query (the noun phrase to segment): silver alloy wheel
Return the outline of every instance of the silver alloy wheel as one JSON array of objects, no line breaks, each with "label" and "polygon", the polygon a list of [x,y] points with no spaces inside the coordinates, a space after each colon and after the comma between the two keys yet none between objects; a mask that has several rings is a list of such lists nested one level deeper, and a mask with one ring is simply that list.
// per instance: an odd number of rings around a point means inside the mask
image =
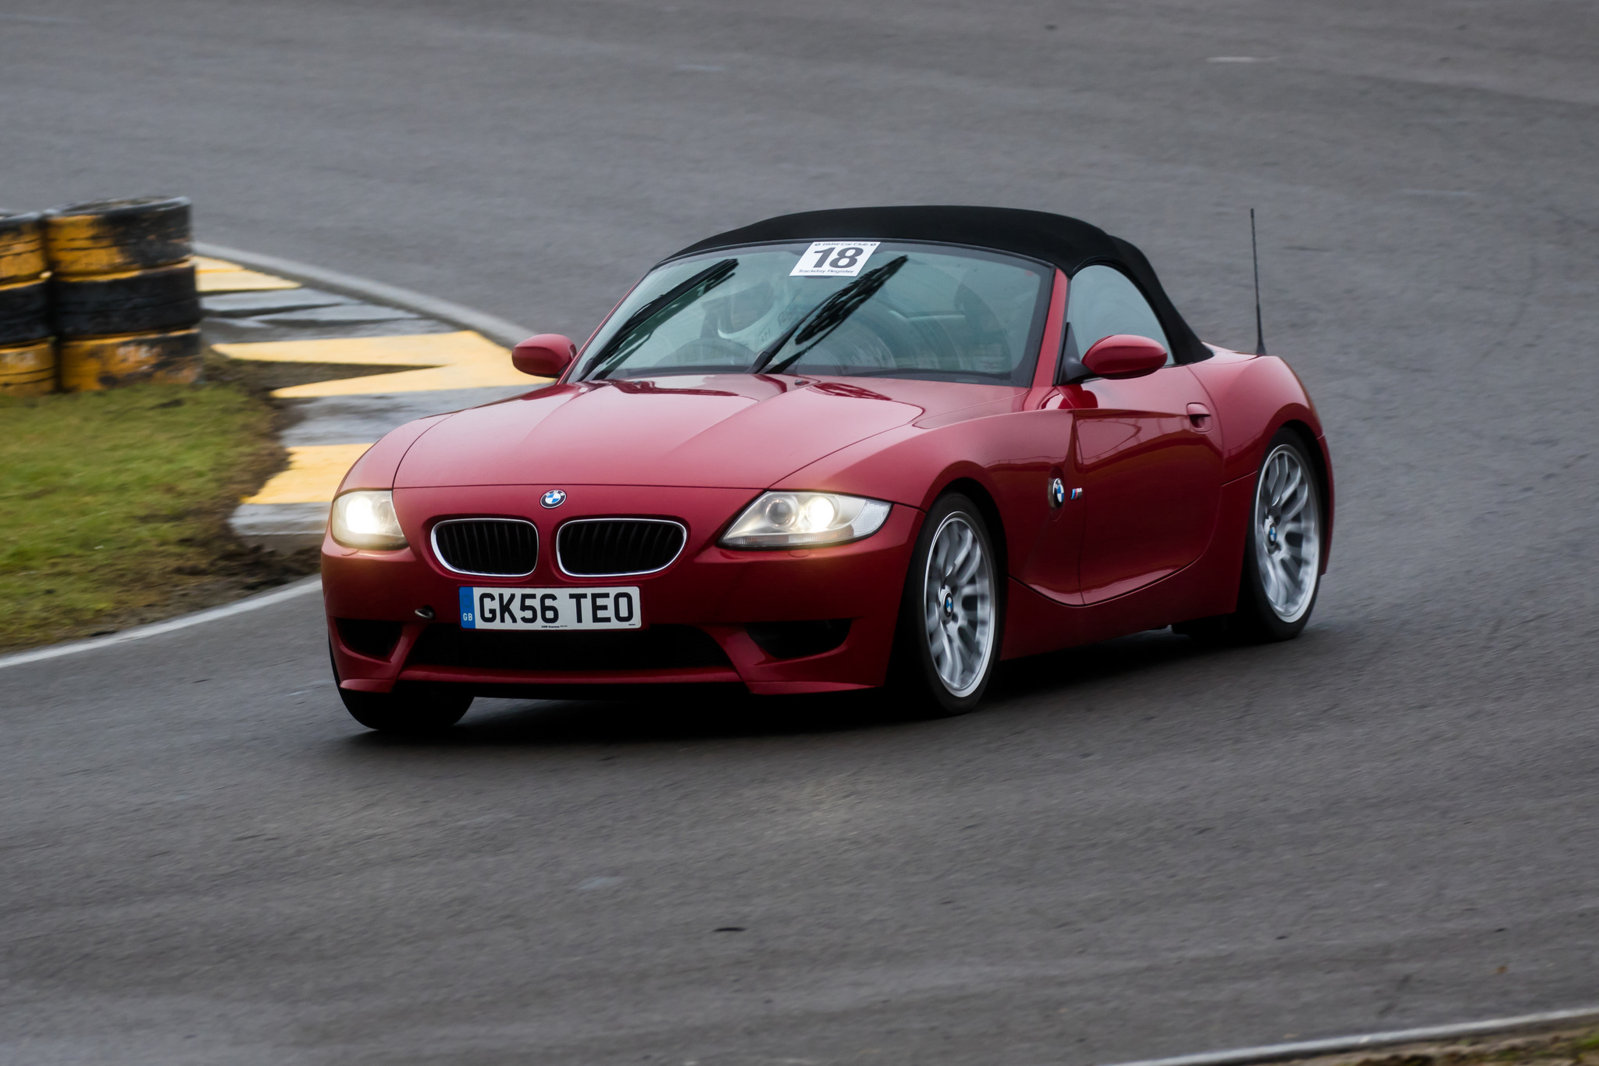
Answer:
[{"label": "silver alloy wheel", "polygon": [[1256,567],[1267,604],[1280,621],[1291,624],[1299,620],[1311,606],[1318,582],[1321,540],[1318,499],[1313,478],[1299,450],[1285,443],[1276,447],[1266,458],[1258,480],[1253,513]]},{"label": "silver alloy wheel", "polygon": [[957,511],[946,516],[935,533],[928,551],[923,590],[925,633],[932,664],[944,688],[955,698],[963,698],[979,688],[994,651],[996,602],[992,562],[972,521],[964,512]]}]

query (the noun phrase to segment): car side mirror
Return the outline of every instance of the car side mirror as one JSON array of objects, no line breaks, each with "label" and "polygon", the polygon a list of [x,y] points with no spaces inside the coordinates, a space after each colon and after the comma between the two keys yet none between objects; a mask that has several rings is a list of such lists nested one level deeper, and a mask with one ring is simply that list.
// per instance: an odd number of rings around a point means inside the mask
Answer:
[{"label": "car side mirror", "polygon": [[1151,338],[1127,334],[1114,334],[1101,339],[1091,346],[1081,359],[1082,365],[1092,374],[1108,378],[1127,378],[1145,375],[1166,366],[1168,354],[1164,346]]},{"label": "car side mirror", "polygon": [[512,352],[512,362],[517,370],[533,376],[559,378],[576,356],[576,346],[568,337],[558,334],[538,334],[515,345]]}]

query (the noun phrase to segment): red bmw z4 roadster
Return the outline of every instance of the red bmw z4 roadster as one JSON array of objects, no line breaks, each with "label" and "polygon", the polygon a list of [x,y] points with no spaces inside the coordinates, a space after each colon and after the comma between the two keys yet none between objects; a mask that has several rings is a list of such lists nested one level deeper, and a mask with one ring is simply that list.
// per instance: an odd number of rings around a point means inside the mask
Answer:
[{"label": "red bmw z4 roadster", "polygon": [[389,433],[352,466],[334,501],[321,555],[332,664],[344,705],[364,726],[418,733],[454,725],[475,697],[593,693],[646,684],[726,683],[769,695],[888,687],[901,707],[938,715],[976,706],[1000,661],[1164,626],[1270,641],[1294,637],[1307,623],[1329,555],[1334,485],[1321,422],[1302,385],[1282,359],[1207,346],[1188,328],[1137,248],[1081,221],[1046,213],[980,207],[894,207],[821,211],[777,217],[700,241],[652,268],[581,347],[550,333],[516,345],[515,366],[554,382],[502,402],[414,421]]}]

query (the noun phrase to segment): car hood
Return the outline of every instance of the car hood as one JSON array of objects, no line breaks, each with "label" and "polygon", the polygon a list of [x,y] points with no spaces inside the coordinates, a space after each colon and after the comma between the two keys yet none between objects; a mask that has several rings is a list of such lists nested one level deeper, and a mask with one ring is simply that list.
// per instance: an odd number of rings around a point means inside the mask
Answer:
[{"label": "car hood", "polygon": [[599,484],[763,488],[836,450],[931,415],[943,415],[989,401],[1010,390],[991,386],[873,379],[867,382],[741,374],[591,382],[555,386],[448,416],[426,431],[403,457],[396,474],[396,488],[460,485],[537,485]]}]

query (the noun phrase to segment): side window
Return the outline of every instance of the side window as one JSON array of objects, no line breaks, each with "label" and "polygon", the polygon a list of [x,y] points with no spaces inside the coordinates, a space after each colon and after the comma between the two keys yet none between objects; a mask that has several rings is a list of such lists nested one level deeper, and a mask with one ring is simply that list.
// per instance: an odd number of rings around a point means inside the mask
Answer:
[{"label": "side window", "polygon": [[1131,334],[1148,337],[1160,342],[1168,351],[1168,365],[1174,364],[1168,340],[1154,312],[1132,281],[1119,271],[1109,265],[1090,265],[1079,270],[1069,281],[1067,315],[1068,330],[1065,360],[1074,364],[1098,340],[1114,334]]}]

